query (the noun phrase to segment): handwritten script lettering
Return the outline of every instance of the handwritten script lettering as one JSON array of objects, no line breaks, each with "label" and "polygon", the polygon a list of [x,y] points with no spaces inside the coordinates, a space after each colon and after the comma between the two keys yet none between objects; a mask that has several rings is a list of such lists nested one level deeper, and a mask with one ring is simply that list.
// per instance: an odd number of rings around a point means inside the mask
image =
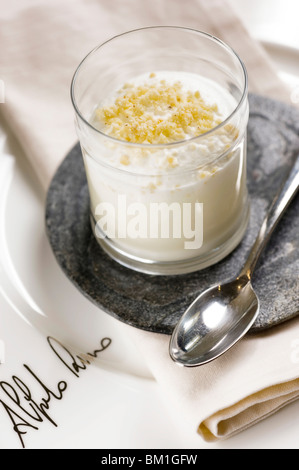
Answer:
[{"label": "handwritten script lettering", "polygon": [[[50,406],[55,401],[61,401],[68,386],[67,382],[64,380],[59,381],[55,386],[51,386],[33,370],[28,364],[23,364],[27,376],[26,381],[14,375],[11,378],[11,382],[4,381],[0,381],[0,404],[7,414],[23,448],[25,448],[24,436],[27,434],[28,430],[38,430],[40,424],[46,420],[54,426],[58,427],[57,423],[52,419],[50,412]],[[93,360],[97,358],[99,354],[106,350],[110,345],[112,341],[110,338],[103,338],[100,343],[100,348],[90,353],[75,355],[56,339],[52,337],[47,337],[48,344],[55,355],[68,371],[78,379],[82,371],[86,370]],[[37,401],[31,389],[33,384],[36,396],[36,386],[40,391],[40,396]]]}]

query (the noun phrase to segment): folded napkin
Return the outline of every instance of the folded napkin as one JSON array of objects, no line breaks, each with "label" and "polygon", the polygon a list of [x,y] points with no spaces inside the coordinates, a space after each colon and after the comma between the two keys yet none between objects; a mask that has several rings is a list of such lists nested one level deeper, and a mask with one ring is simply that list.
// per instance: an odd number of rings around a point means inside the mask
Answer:
[{"label": "folded napkin", "polygon": [[[249,75],[250,90],[281,100],[290,102],[290,93],[278,78],[272,65],[264,50],[250,36],[229,3],[224,0],[152,0],[148,2],[133,0],[100,0],[53,0],[49,3],[33,0],[22,2],[11,0],[2,11],[0,22],[0,78],[5,88],[5,103],[0,105],[0,111],[24,149],[45,191],[56,169],[77,139],[74,129],[73,111],[70,100],[69,89],[73,72],[83,57],[98,44],[114,35],[131,29],[154,25],[173,25],[189,27],[209,32],[229,43],[239,54],[245,62]],[[124,324],[125,331],[140,348],[154,376],[163,389],[170,404],[174,406],[181,425],[192,426],[207,442],[230,436],[266,417],[299,397],[299,320],[294,320],[270,331],[254,336],[247,336],[225,355],[213,362],[199,368],[185,369],[178,366],[171,361],[168,354],[169,337],[138,330]]]}]

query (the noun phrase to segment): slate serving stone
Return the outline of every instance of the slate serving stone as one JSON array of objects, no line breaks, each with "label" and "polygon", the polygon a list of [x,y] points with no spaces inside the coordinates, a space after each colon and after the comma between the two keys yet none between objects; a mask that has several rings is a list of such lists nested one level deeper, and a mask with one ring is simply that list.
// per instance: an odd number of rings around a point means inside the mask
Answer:
[{"label": "slate serving stone", "polygon": [[[46,224],[49,241],[59,264],[67,276],[84,295],[103,310],[121,321],[138,328],[153,332],[170,334],[183,312],[200,292],[211,285],[238,273],[257,234],[265,213],[276,191],[299,152],[299,112],[284,104],[256,95],[250,95],[250,115],[248,129],[248,185],[251,201],[251,214],[249,226],[242,242],[229,256],[215,266],[190,274],[175,276],[156,276],[139,273],[121,266],[104,253],[93,236],[89,219],[89,194],[79,144],[74,147],[64,160],[54,177],[48,192],[46,206]],[[297,195],[273,235],[255,271],[253,285],[260,299],[261,310],[250,332],[255,333],[281,323],[296,316],[299,311],[299,198]]]}]

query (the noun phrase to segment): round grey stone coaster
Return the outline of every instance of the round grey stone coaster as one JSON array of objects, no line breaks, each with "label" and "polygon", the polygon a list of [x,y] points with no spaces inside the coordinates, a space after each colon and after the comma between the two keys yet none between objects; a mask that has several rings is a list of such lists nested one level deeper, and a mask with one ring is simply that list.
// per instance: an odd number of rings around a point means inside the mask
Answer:
[{"label": "round grey stone coaster", "polygon": [[[260,96],[250,95],[250,115],[248,129],[248,185],[251,202],[251,213],[249,226],[242,242],[229,256],[215,266],[190,274],[175,276],[156,276],[139,273],[121,266],[104,253],[94,238],[89,221],[89,194],[79,144],[74,147],[62,163],[53,179],[48,192],[46,206],[46,224],[49,241],[59,264],[67,276],[84,295],[104,311],[123,322],[146,331],[170,334],[181,315],[199,293],[214,284],[238,273],[255,239],[266,211],[275,193],[299,152],[299,112],[291,107]],[[299,198],[297,195],[280,223],[265,250],[254,274],[253,283],[261,304],[260,314],[251,330],[254,333],[281,323],[296,316],[299,312]]]}]

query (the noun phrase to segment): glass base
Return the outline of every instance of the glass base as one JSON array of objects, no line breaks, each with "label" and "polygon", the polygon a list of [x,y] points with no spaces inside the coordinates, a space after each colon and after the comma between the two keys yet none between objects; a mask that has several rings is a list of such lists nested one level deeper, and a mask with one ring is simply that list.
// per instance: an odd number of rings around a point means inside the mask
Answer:
[{"label": "glass base", "polygon": [[92,228],[97,241],[103,250],[113,259],[122,265],[133,270],[147,274],[158,275],[177,275],[189,273],[204,269],[219,262],[232,252],[238,245],[244,236],[249,222],[250,206],[249,201],[247,206],[240,224],[236,233],[224,243],[215,249],[209,252],[196,257],[177,261],[153,261],[135,256],[124,251],[116,245],[113,241],[108,238],[100,238],[95,235],[95,230],[96,222],[92,214],[90,216]]}]

